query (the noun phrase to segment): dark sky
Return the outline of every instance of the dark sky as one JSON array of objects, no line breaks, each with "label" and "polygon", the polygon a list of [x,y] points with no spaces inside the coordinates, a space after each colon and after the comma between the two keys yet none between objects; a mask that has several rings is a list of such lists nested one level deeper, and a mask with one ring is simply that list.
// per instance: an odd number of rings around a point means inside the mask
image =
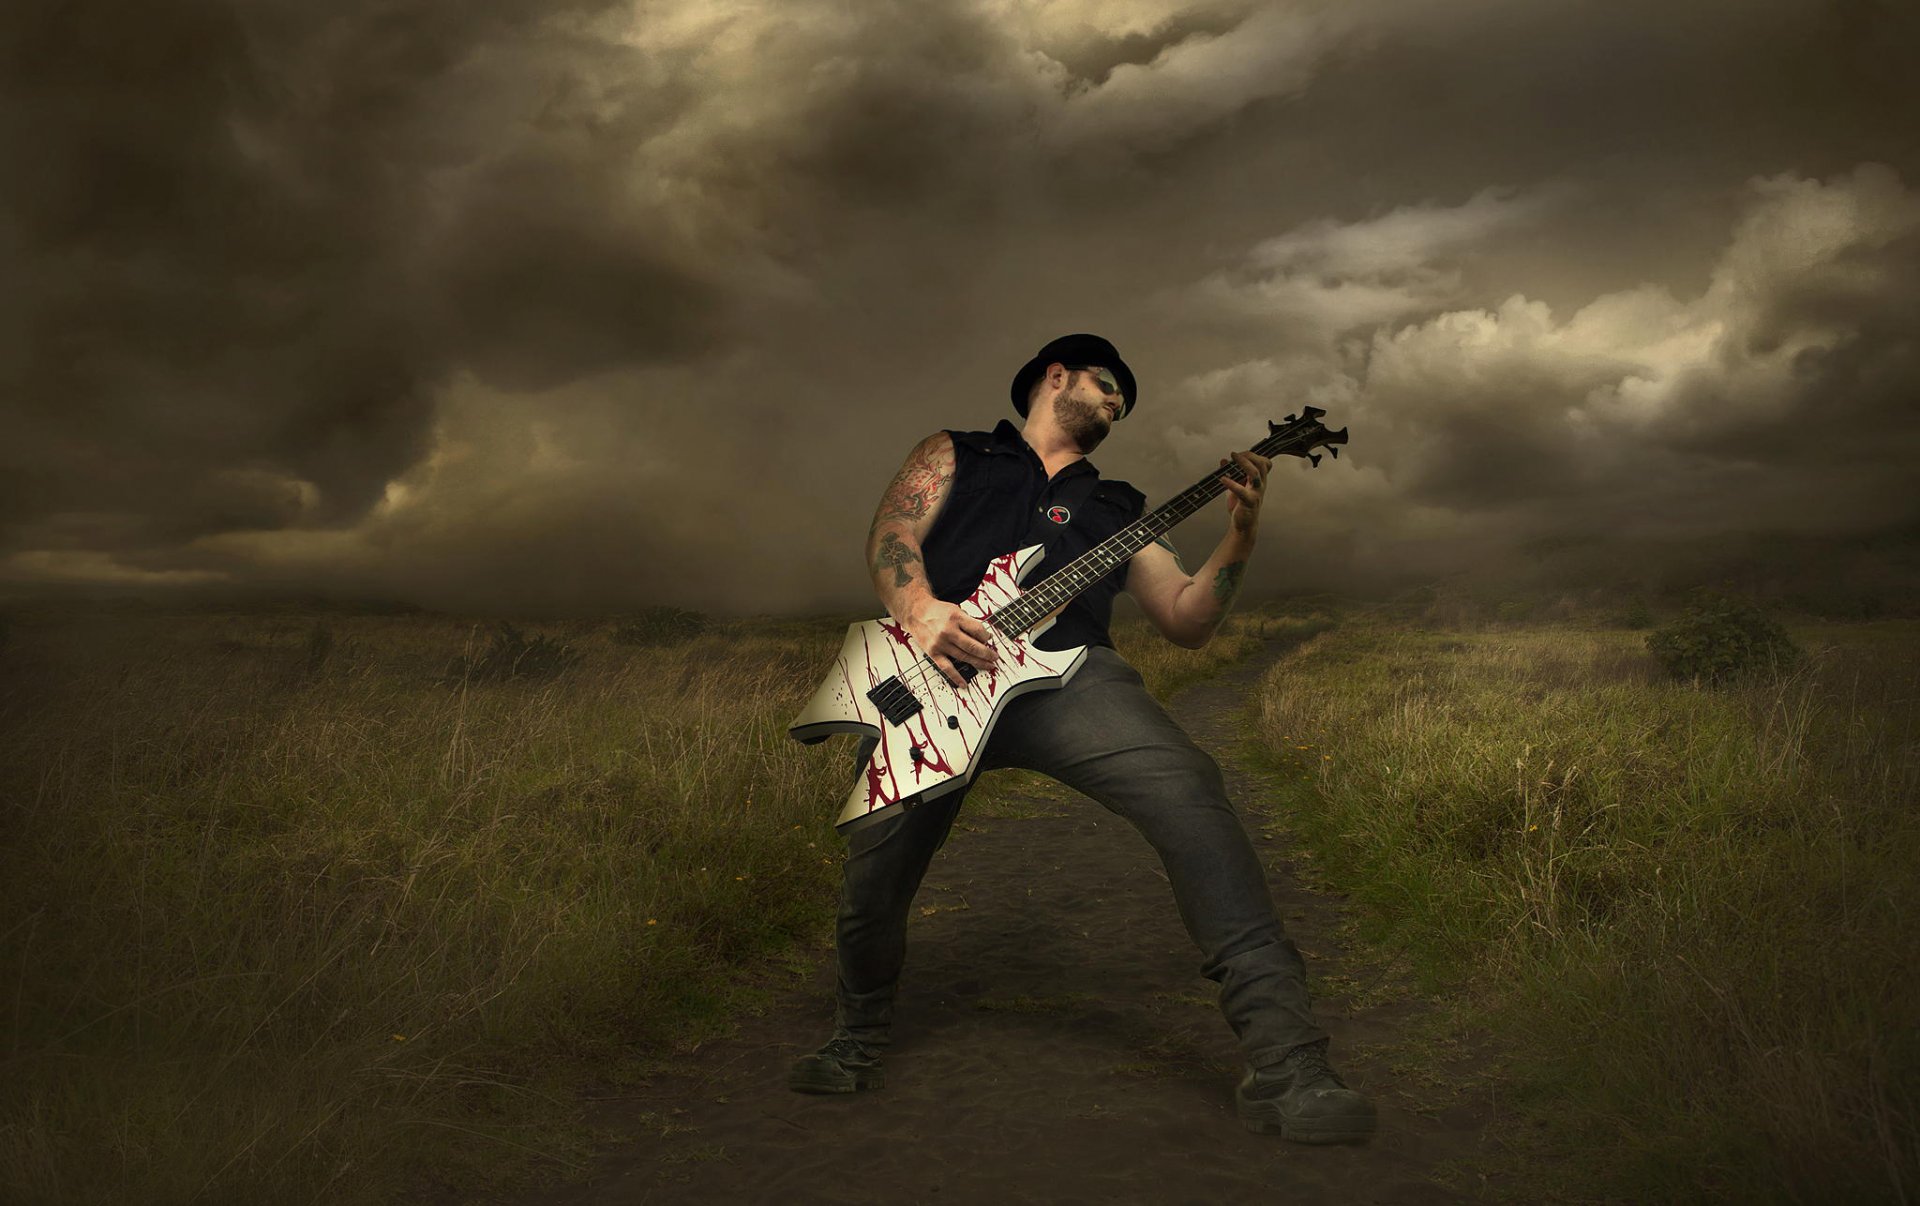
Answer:
[{"label": "dark sky", "polygon": [[[1052,335],[1089,329],[1115,340],[1141,381],[1141,402],[1093,459],[1158,501],[1307,401],[1352,433],[1340,462],[1279,474],[1250,581],[1255,590],[1378,582],[1502,563],[1544,547],[1672,548],[1795,537],[1852,541],[1916,530],[1920,496],[1920,17],[1904,2],[1364,0],[1318,3],[983,0],[915,3],[170,0],[29,0],[0,14],[0,586],[229,584],[383,596],[441,608],[600,612],[656,602],[744,612],[871,606],[860,550],[875,499],[908,448],[934,428],[989,428],[1005,414],[1011,373]],[[1226,521],[1219,503],[1174,534],[1191,565],[1206,557]]]}]

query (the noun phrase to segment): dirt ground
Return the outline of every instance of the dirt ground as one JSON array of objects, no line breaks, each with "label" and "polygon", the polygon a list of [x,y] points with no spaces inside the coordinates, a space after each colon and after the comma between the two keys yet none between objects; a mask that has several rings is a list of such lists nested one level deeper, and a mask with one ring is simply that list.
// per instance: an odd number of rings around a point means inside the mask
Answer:
[{"label": "dirt ground", "polygon": [[[1365,1146],[1310,1147],[1244,1131],[1233,1114],[1232,1089],[1242,1067],[1156,858],[1133,829],[1087,798],[1068,794],[1037,818],[983,818],[965,811],[918,898],[884,1089],[840,1098],[793,1094],[784,1085],[786,1066],[831,1033],[833,975],[827,950],[807,985],[647,1083],[597,1107],[597,1124],[631,1139],[599,1157],[584,1181],[514,1199],[526,1206],[695,1203],[1033,1202],[1038,1203],[1433,1203],[1477,1199],[1487,1187],[1469,1167],[1500,1126],[1493,1086],[1459,1050],[1408,1038],[1430,1007],[1384,988],[1382,973],[1343,948],[1340,902],[1300,886],[1282,840],[1254,831],[1284,923],[1307,955],[1336,1069],[1380,1106],[1380,1132]],[[1240,708],[1279,648],[1179,694],[1170,707],[1199,743],[1217,754],[1242,812],[1264,781],[1231,758]]]}]

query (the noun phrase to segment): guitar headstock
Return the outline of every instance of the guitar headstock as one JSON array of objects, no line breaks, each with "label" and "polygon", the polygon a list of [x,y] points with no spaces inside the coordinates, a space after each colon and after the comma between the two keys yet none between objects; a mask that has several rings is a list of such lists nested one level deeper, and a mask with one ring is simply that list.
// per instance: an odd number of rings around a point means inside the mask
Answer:
[{"label": "guitar headstock", "polygon": [[1328,453],[1337,459],[1339,447],[1349,441],[1346,427],[1332,432],[1318,421],[1326,412],[1310,405],[1303,407],[1299,415],[1287,415],[1284,423],[1269,422],[1270,436],[1255,446],[1254,451],[1266,456],[1291,455],[1306,458],[1315,468],[1323,458],[1312,449],[1325,447]]}]

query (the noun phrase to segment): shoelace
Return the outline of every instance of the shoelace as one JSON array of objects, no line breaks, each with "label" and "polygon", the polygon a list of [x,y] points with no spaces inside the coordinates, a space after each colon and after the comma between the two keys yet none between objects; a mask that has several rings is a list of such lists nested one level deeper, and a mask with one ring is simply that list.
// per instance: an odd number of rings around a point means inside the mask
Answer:
[{"label": "shoelace", "polygon": [[851,1060],[859,1062],[871,1062],[874,1057],[868,1050],[855,1039],[847,1036],[840,1036],[829,1040],[821,1054],[830,1054],[835,1058],[841,1060]]},{"label": "shoelace", "polygon": [[1327,1040],[1296,1048],[1282,1064],[1292,1068],[1296,1084],[1304,1086],[1316,1083],[1324,1079],[1343,1089],[1347,1087],[1344,1082],[1333,1070],[1325,1059]]}]

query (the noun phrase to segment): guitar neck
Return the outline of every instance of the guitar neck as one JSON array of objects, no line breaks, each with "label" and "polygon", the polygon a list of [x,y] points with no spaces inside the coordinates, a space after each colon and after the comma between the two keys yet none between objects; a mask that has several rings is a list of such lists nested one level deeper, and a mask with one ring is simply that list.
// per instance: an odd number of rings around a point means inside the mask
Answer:
[{"label": "guitar neck", "polygon": [[[1137,553],[1195,513],[1225,490],[1222,475],[1244,483],[1246,476],[1237,461],[1206,475],[1156,508],[1099,543],[991,617],[989,621],[997,630],[1009,635],[1022,635],[1124,564]],[[1307,450],[1319,444],[1337,445],[1346,442],[1347,431],[1329,432],[1316,421],[1323,411],[1306,406],[1300,418],[1282,426],[1270,425],[1271,435],[1253,447],[1252,451],[1268,458],[1289,454],[1305,457],[1317,465],[1319,457]]]}]

